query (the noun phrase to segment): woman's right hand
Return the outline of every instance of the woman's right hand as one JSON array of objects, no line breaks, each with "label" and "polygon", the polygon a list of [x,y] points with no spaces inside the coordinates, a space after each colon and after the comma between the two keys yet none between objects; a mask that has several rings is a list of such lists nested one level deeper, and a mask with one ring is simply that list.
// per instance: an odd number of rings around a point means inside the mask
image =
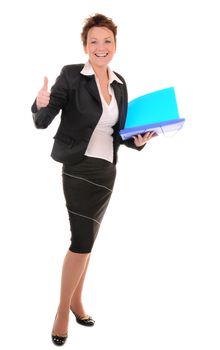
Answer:
[{"label": "woman's right hand", "polygon": [[39,110],[44,107],[47,107],[48,103],[49,105],[50,97],[50,92],[48,90],[48,79],[49,78],[45,77],[43,86],[38,93],[36,100],[37,109]]}]

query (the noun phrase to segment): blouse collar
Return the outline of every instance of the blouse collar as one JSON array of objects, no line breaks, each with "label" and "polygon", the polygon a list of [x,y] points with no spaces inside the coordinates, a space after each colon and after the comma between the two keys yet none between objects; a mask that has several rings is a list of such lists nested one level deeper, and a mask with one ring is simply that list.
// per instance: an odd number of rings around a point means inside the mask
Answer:
[{"label": "blouse collar", "polygon": [[[87,61],[84,66],[80,73],[87,76],[91,75],[95,75],[95,73],[91,64],[89,61]],[[108,65],[108,72],[109,80],[109,84],[111,84],[114,80],[121,84],[123,84],[123,83],[117,76],[110,68]]]}]

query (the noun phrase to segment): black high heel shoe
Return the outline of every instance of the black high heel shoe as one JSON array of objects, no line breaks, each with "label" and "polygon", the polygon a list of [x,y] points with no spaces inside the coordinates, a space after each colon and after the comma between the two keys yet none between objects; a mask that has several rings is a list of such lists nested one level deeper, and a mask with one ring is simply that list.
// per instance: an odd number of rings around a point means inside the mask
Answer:
[{"label": "black high heel shoe", "polygon": [[90,327],[94,326],[95,322],[92,318],[92,317],[87,315],[83,316],[80,316],[75,313],[72,309],[71,307],[70,309],[74,315],[77,323],[79,323],[81,325],[85,326]]},{"label": "black high heel shoe", "polygon": [[[51,338],[54,345],[59,346],[60,346],[64,345],[66,341],[68,336],[67,334],[63,335],[57,335],[53,332],[55,331],[52,331]],[[57,314],[55,317],[55,321],[57,316]]]},{"label": "black high heel shoe", "polygon": [[51,335],[53,344],[57,346],[61,346],[64,345],[67,339],[67,335],[65,336],[58,336],[53,334]]}]

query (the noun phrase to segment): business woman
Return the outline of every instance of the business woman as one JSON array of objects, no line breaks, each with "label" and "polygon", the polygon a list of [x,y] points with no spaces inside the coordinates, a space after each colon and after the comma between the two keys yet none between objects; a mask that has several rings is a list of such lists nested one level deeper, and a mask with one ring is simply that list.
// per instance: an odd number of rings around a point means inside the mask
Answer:
[{"label": "business woman", "polygon": [[60,110],[62,110],[60,124],[56,133],[51,156],[55,160],[62,163],[63,187],[69,217],[71,232],[71,244],[64,260],[62,272],[60,298],[52,332],[52,340],[54,344],[60,346],[64,344],[68,335],[69,310],[73,313],[77,322],[85,326],[93,326],[95,321],[84,311],[81,295],[91,252],[112,193],[116,174],[117,152],[120,145],[124,143],[127,146],[139,150],[153,137],[154,133],[147,133],[143,136],[139,135],[125,142],[120,138],[119,131],[124,127],[127,109],[127,94],[126,83],[122,76],[110,69],[109,64],[116,52],[116,43],[117,27],[111,19],[101,14],[96,14],[86,19],[81,35],[84,50],[88,58],[87,64],[76,64],[64,66],[50,92],[48,90],[48,81],[45,77],[43,88],[39,92],[32,108],[34,123],[37,128],[45,128],[49,125]]}]

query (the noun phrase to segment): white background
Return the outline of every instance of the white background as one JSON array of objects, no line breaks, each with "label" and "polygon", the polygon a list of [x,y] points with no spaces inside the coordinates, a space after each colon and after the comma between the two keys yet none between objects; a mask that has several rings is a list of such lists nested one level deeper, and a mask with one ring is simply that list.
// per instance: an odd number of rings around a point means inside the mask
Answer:
[{"label": "white background", "polygon": [[1,18],[1,189],[1,282],[0,329],[2,349],[53,349],[50,334],[58,302],[60,275],[63,257],[69,245],[69,224],[62,191],[61,176],[61,165],[50,158],[53,137],[59,122],[59,116],[47,130],[34,129],[30,109],[31,105],[47,74],[51,86],[64,64],[83,62],[87,59],[83,52],[80,37],[83,20],[91,14],[101,12],[112,18],[118,26],[118,50],[111,67],[126,78],[130,99],[151,91],[171,86],[175,87],[180,115],[186,118],[185,128],[173,137],[167,138],[161,136],[151,141],[142,152],[121,148],[119,154],[118,175],[114,193],[94,248],[85,288],[84,300],[86,311],[96,319],[96,325],[92,330],[78,326],[71,317],[67,349],[114,349],[185,350],[206,349],[219,350],[220,302],[219,268],[220,264],[219,185],[219,83],[220,73],[219,36],[220,28],[217,1],[196,1],[161,0],[125,2],[113,0],[13,1],[1,2],[0,14]]}]

